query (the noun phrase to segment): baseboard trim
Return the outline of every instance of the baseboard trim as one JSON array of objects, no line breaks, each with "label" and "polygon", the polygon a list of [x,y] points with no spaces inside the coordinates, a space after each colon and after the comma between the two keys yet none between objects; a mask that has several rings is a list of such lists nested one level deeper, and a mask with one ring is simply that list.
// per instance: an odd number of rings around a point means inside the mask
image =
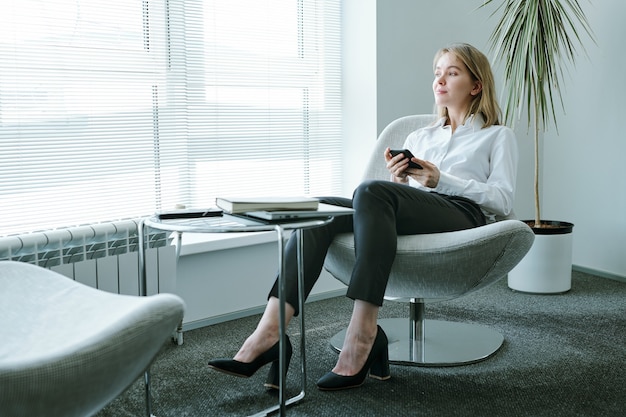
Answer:
[{"label": "baseboard trim", "polygon": [[[241,318],[263,313],[265,306],[260,306],[251,308],[237,311],[217,316],[210,317],[183,324],[183,331],[187,331],[204,327]],[[339,289],[321,293],[311,294],[308,299],[307,303],[313,302],[345,295],[347,290],[348,289]]]},{"label": "baseboard trim", "polygon": [[572,268],[575,271],[585,273],[596,276],[613,280],[626,283],[626,276],[623,276],[609,272],[595,269],[581,266],[577,265],[573,265]]}]

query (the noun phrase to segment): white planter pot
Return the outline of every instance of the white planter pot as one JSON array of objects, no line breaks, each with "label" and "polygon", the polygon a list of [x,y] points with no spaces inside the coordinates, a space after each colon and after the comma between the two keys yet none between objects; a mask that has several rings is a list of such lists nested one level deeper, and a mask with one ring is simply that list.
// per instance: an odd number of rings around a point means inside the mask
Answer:
[{"label": "white planter pot", "polygon": [[533,228],[535,235],[535,240],[530,250],[522,260],[508,275],[508,286],[513,290],[522,292],[548,294],[565,292],[571,290],[572,250],[573,235],[572,230],[574,224],[562,222],[554,222],[546,221],[552,223],[558,223],[566,226],[561,230],[548,232]]}]

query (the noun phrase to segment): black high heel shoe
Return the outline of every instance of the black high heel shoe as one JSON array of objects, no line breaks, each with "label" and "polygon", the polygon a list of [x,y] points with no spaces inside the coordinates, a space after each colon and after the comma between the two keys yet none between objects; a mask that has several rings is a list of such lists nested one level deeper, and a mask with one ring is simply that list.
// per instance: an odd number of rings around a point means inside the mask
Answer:
[{"label": "black high heel shoe", "polygon": [[362,369],[355,376],[344,376],[329,372],[317,381],[317,385],[320,390],[339,390],[358,387],[363,384],[368,373],[370,377],[381,380],[388,380],[390,377],[388,354],[388,340],[382,328],[378,325],[376,337],[369,355]]},{"label": "black high heel shoe", "polygon": [[[232,359],[217,359],[209,361],[209,367],[218,371],[234,376],[247,378],[251,376],[263,366],[271,362],[272,364],[268,374],[267,379],[264,385],[269,388],[275,389],[279,389],[279,379],[280,375],[279,364],[279,341],[268,350],[260,355],[253,361],[249,363],[242,362]],[[286,368],[288,368],[293,351],[291,343],[287,335],[286,338]]]}]

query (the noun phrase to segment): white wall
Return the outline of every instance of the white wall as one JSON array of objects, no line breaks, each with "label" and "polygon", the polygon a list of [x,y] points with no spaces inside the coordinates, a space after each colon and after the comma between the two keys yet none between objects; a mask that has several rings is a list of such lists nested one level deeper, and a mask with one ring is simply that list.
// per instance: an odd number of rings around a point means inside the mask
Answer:
[{"label": "white wall", "polygon": [[343,101],[343,146],[344,162],[343,196],[351,197],[353,190],[360,181],[363,173],[363,168],[371,152],[372,147],[378,135],[377,125],[376,66],[377,55],[376,46],[376,0],[344,0],[342,4],[343,46],[342,71]]},{"label": "white wall", "polygon": [[626,14],[626,3],[621,0],[594,1],[594,7],[584,3],[588,18],[597,38],[597,46],[590,43],[585,44],[590,59],[581,56],[564,93],[566,115],[559,118],[559,134],[553,131],[546,134],[545,148],[543,200],[545,217],[563,219],[574,223],[574,263],[593,269],[604,271],[622,276],[626,276],[626,165],[623,160],[626,153],[626,135],[624,131],[624,118],[626,87],[623,77],[614,70],[626,68],[626,57],[623,52],[623,45],[626,34],[623,18]]},{"label": "white wall", "polygon": [[416,113],[432,113],[434,106],[432,89],[433,71],[433,57],[437,50],[451,42],[468,42],[484,51],[488,34],[477,29],[477,21],[485,19],[483,15],[474,12],[476,6],[475,2],[465,0],[428,2],[409,0],[378,0],[377,5],[377,23],[378,81],[377,90],[378,128],[379,132],[390,122],[400,115]]},{"label": "white wall", "polygon": [[[184,327],[187,330],[262,312],[266,302],[268,293],[275,280],[278,269],[278,246],[276,233],[271,232],[255,233],[213,234],[207,235],[190,233],[182,234],[183,245],[177,267],[177,278],[176,293],[183,298],[186,304]],[[324,270],[309,297],[309,301],[337,296],[345,293],[346,287]]]}]

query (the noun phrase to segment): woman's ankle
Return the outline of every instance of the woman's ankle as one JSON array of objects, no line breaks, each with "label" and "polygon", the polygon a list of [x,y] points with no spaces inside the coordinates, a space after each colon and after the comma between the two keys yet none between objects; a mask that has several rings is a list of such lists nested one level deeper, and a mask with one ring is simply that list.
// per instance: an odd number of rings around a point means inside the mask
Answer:
[{"label": "woman's ankle", "polygon": [[278,342],[279,338],[278,333],[274,334],[273,332],[262,332],[256,331],[247,338],[235,356],[234,359],[241,362],[251,362],[266,351],[268,350]]},{"label": "woman's ankle", "polygon": [[372,338],[368,336],[358,336],[354,338],[350,338],[346,337],[343,347],[336,364],[332,371],[337,374],[345,376],[352,376],[358,373],[365,364],[370,353],[376,338],[376,335]]}]

